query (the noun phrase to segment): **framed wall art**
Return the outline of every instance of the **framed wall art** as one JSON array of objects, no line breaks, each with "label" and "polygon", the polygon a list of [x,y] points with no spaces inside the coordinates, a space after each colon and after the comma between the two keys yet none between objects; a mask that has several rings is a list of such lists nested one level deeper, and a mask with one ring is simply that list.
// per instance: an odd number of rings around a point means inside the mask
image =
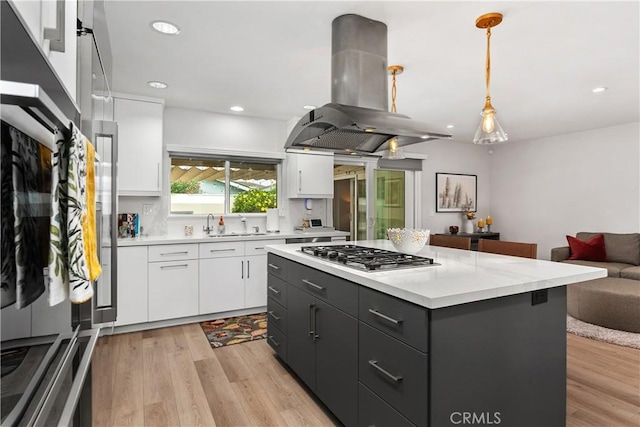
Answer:
[{"label": "framed wall art", "polygon": [[436,212],[461,212],[466,211],[477,212],[477,175],[458,174],[450,173],[436,173]]}]

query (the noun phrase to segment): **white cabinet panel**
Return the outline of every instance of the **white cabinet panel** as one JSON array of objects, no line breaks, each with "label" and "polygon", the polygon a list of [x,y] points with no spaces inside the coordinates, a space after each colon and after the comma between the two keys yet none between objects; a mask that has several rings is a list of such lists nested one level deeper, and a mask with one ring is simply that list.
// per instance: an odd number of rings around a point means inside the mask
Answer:
[{"label": "white cabinet panel", "polygon": [[134,246],[130,247],[118,247],[117,287],[117,319],[115,323],[116,326],[146,322],[148,321],[148,271],[147,246]]},{"label": "white cabinet panel", "polygon": [[309,154],[287,153],[287,184],[288,189],[287,193],[289,198],[333,198],[333,155]]},{"label": "white cabinet panel", "polygon": [[245,308],[258,307],[267,306],[267,254],[264,255],[259,255],[246,257],[245,297]]},{"label": "white cabinet panel", "polygon": [[199,305],[199,314],[205,314],[240,309],[244,308],[245,299],[244,278],[245,261],[243,257],[229,257],[227,258],[215,258],[201,259],[200,263],[199,286],[200,284]]},{"label": "white cabinet panel", "polygon": [[118,125],[118,187],[120,195],[141,196],[160,196],[162,188],[162,170],[163,104],[159,103],[120,98],[114,98],[114,117]]},{"label": "white cabinet panel", "polygon": [[172,261],[149,263],[149,321],[154,321],[198,315],[198,260],[179,260]]}]

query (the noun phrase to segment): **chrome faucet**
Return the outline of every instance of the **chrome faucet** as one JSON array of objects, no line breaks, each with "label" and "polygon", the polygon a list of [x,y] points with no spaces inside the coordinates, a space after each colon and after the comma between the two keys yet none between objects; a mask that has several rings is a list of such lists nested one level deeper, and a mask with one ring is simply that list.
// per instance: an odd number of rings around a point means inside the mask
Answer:
[{"label": "chrome faucet", "polygon": [[212,229],[209,222],[209,218],[211,218],[213,224],[214,220],[215,221],[214,217],[211,213],[207,215],[207,222],[206,229],[203,225],[203,231],[205,231],[208,235],[212,230]]}]

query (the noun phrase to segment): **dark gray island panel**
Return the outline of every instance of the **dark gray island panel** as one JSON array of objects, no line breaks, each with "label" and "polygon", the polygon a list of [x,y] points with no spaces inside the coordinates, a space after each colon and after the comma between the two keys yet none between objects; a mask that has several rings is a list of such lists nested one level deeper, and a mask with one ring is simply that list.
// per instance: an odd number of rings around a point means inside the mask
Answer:
[{"label": "dark gray island panel", "polygon": [[525,293],[438,309],[430,311],[430,387],[432,391],[430,398],[430,426],[458,425],[465,413],[475,414],[476,418],[505,426],[534,427],[565,426],[566,419],[566,286],[547,289],[548,302],[532,305],[532,292]]}]

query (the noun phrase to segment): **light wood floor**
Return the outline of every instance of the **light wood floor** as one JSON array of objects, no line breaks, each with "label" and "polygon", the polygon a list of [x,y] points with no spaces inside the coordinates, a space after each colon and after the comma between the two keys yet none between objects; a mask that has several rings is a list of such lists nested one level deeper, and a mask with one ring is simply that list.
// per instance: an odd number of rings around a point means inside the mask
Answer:
[{"label": "light wood floor", "polygon": [[[339,423],[317,400],[309,396],[307,389],[276,359],[265,340],[225,347],[212,350],[198,323],[149,331],[101,337],[97,345],[93,361],[93,426],[331,426]],[[567,334],[567,426],[629,427],[640,426],[640,350],[612,345]]]}]

